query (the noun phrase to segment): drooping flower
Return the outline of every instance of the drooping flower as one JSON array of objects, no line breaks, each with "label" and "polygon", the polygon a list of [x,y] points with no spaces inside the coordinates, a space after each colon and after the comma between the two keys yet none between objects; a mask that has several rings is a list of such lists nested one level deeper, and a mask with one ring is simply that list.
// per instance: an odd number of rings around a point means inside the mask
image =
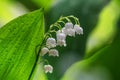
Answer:
[{"label": "drooping flower", "polygon": [[78,35],[83,34],[83,28],[76,24],[75,26],[74,24],[74,29],[76,33],[76,34],[80,34]]},{"label": "drooping flower", "polygon": [[64,33],[67,37],[67,33],[68,34],[66,30],[68,29],[65,29],[65,27],[62,28],[62,33]]},{"label": "drooping flower", "polygon": [[59,32],[58,30],[56,36],[57,38],[57,45],[62,46],[66,46],[66,34],[59,30]]},{"label": "drooping flower", "polygon": [[55,56],[59,57],[59,53],[57,49],[52,49],[50,50],[49,51],[49,56],[54,56],[55,58]]},{"label": "drooping flower", "polygon": [[57,40],[57,45],[66,47],[66,41],[64,40]]},{"label": "drooping flower", "polygon": [[75,38],[75,30],[73,29],[69,29],[67,30],[66,31],[68,36],[74,36]]},{"label": "drooping flower", "polygon": [[56,47],[56,40],[53,38],[48,38],[46,42],[46,46],[49,48],[53,48]]},{"label": "drooping flower", "polygon": [[57,40],[65,40],[66,38],[66,36],[63,32],[57,31],[56,38],[57,36]]},{"label": "drooping flower", "polygon": [[63,28],[62,30],[65,35],[68,36],[75,36],[75,30],[71,28],[72,29],[67,29]]},{"label": "drooping flower", "polygon": [[49,52],[49,49],[45,47],[44,46],[41,50],[40,54],[43,56]]},{"label": "drooping flower", "polygon": [[65,25],[65,29],[72,29],[73,28],[73,24],[71,22],[67,22]]},{"label": "drooping flower", "polygon": [[47,72],[52,73],[53,71],[53,67],[50,65],[44,65],[44,67],[45,73],[49,73]]},{"label": "drooping flower", "polygon": [[67,36],[67,35],[70,36],[75,36],[75,31],[73,27],[73,24],[69,22],[64,25],[66,26],[62,28],[62,32]]}]

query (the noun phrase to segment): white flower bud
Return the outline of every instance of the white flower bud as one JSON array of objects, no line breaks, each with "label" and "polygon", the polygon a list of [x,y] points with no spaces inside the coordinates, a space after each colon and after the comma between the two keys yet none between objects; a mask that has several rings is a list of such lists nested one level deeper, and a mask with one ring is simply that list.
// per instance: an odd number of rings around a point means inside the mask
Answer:
[{"label": "white flower bud", "polygon": [[49,50],[49,56],[54,56],[55,58],[55,56],[59,57],[59,55],[58,50],[54,49],[50,49],[52,50]]},{"label": "white flower bud", "polygon": [[73,28],[73,24],[71,22],[67,22],[65,25],[65,29],[69,29]]},{"label": "white flower bud", "polygon": [[43,56],[49,52],[49,49],[45,47],[43,49],[42,47],[40,54]]},{"label": "white flower bud", "polygon": [[57,43],[57,45],[66,47],[66,41],[64,40],[58,40]]},{"label": "white flower bud", "polygon": [[56,40],[53,38],[48,38],[46,42],[46,46],[49,48],[53,48],[56,47]]},{"label": "white flower bud", "polygon": [[47,72],[52,73],[53,71],[53,67],[50,65],[44,65],[44,67],[45,73],[49,73]]},{"label": "white flower bud", "polygon": [[74,25],[74,29],[77,35],[78,34],[80,34],[78,35],[83,34],[83,28],[78,25]]},{"label": "white flower bud", "polygon": [[58,41],[59,40],[65,40],[66,39],[66,35],[63,33],[59,31],[58,31],[56,35]]}]

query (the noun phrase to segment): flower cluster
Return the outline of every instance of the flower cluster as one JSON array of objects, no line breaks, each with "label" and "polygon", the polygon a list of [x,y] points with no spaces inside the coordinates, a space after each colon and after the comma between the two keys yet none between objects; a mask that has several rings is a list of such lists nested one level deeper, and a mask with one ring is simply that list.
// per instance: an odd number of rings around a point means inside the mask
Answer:
[{"label": "flower cluster", "polygon": [[[40,55],[43,56],[47,54],[50,56],[57,57],[55,56],[59,57],[59,53],[57,49],[55,49],[56,46],[60,46],[60,47],[64,46],[65,47],[67,46],[66,41],[67,36],[71,36],[71,37],[73,36],[74,38],[76,34],[81,35],[79,34],[83,34],[83,28],[81,27],[80,26],[79,20],[75,17],[73,16],[69,16],[65,17],[62,17],[54,24],[50,26],[50,29],[45,37],[47,36],[50,36],[47,38],[45,38],[45,42],[46,42],[44,46],[43,44],[43,48],[41,50]],[[44,66],[45,73],[49,73],[47,72],[51,73],[53,72],[53,68],[52,66],[48,64],[49,65],[44,65]],[[51,36],[51,32],[55,32],[56,36],[56,38],[54,38]],[[73,18],[75,22],[75,26],[70,19],[71,18]],[[52,29],[53,27],[57,27],[58,29],[57,31]],[[61,23],[65,24],[64,25],[64,27],[61,26]],[[67,20],[67,22],[63,21],[66,20]]]}]

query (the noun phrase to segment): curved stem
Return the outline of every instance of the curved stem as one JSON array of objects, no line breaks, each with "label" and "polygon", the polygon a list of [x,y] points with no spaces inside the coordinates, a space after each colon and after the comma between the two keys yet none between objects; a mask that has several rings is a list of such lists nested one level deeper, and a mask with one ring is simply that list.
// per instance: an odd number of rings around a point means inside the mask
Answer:
[{"label": "curved stem", "polygon": [[54,33],[52,32],[57,33],[55,32],[57,31],[53,30],[49,32]]},{"label": "curved stem", "polygon": [[60,20],[56,22],[61,23],[65,24],[65,22]]},{"label": "curved stem", "polygon": [[59,29],[61,29],[62,28],[60,24],[54,23],[56,24],[52,24],[55,26]]},{"label": "curved stem", "polygon": [[80,23],[78,19],[78,18],[75,17],[71,15],[72,16],[68,16],[66,17],[73,18],[75,20],[76,24],[79,24],[80,26]]}]

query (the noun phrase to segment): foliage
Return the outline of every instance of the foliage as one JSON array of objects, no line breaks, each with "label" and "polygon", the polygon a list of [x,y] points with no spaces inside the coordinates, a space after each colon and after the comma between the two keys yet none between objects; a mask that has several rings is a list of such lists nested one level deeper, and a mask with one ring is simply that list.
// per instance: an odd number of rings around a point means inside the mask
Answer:
[{"label": "foliage", "polygon": [[120,13],[120,9],[118,5],[115,5],[117,4],[113,1],[111,1],[102,11],[100,14],[98,23],[92,32],[89,36],[86,48],[86,56],[89,56],[96,51],[98,51],[98,50],[106,45],[111,43],[113,39],[115,34],[116,34],[117,27],[115,27],[117,24],[118,18],[119,20]]},{"label": "foliage", "polygon": [[28,14],[26,14],[15,19],[8,23],[0,29],[0,79],[3,80],[28,80],[26,79],[30,78],[36,64],[36,61],[38,57],[37,58],[38,54],[39,53],[35,52],[35,51],[38,45],[40,46],[42,44],[44,32],[44,27],[43,10],[41,10],[43,9],[32,12]]},{"label": "foliage", "polygon": [[[120,36],[120,32],[119,28],[120,24],[120,0],[64,0],[27,0],[21,1],[23,0],[3,0],[5,1],[0,0],[0,6],[1,4],[0,13],[0,25],[2,25],[9,21],[10,22],[3,26],[0,30],[0,80],[48,80],[61,80],[115,80],[119,80],[120,67],[119,63],[120,59],[119,58]],[[82,37],[78,37],[72,40],[70,36],[67,40],[68,44],[66,48],[65,49],[61,48],[58,47],[58,48],[60,52],[60,56],[59,58],[51,59],[46,56],[44,57],[49,59],[49,61],[52,66],[53,64],[54,70],[52,74],[44,74],[43,67],[43,63],[40,63],[41,59],[41,58],[38,54],[39,50],[41,49],[41,45],[43,41],[44,33],[44,22],[46,26],[45,31],[46,33],[49,28],[49,26],[55,22],[61,16],[67,16],[69,15],[73,15],[79,18],[80,20],[80,24],[83,28],[84,30],[84,34]],[[26,9],[30,10],[34,10],[39,8],[42,7],[44,8],[44,12],[43,11],[42,9],[34,11],[19,17],[11,21],[10,21],[10,20],[14,18],[22,13],[22,14],[27,11]],[[43,13],[46,13],[45,14],[45,23],[44,20]],[[22,3],[22,6],[18,5]]]}]

